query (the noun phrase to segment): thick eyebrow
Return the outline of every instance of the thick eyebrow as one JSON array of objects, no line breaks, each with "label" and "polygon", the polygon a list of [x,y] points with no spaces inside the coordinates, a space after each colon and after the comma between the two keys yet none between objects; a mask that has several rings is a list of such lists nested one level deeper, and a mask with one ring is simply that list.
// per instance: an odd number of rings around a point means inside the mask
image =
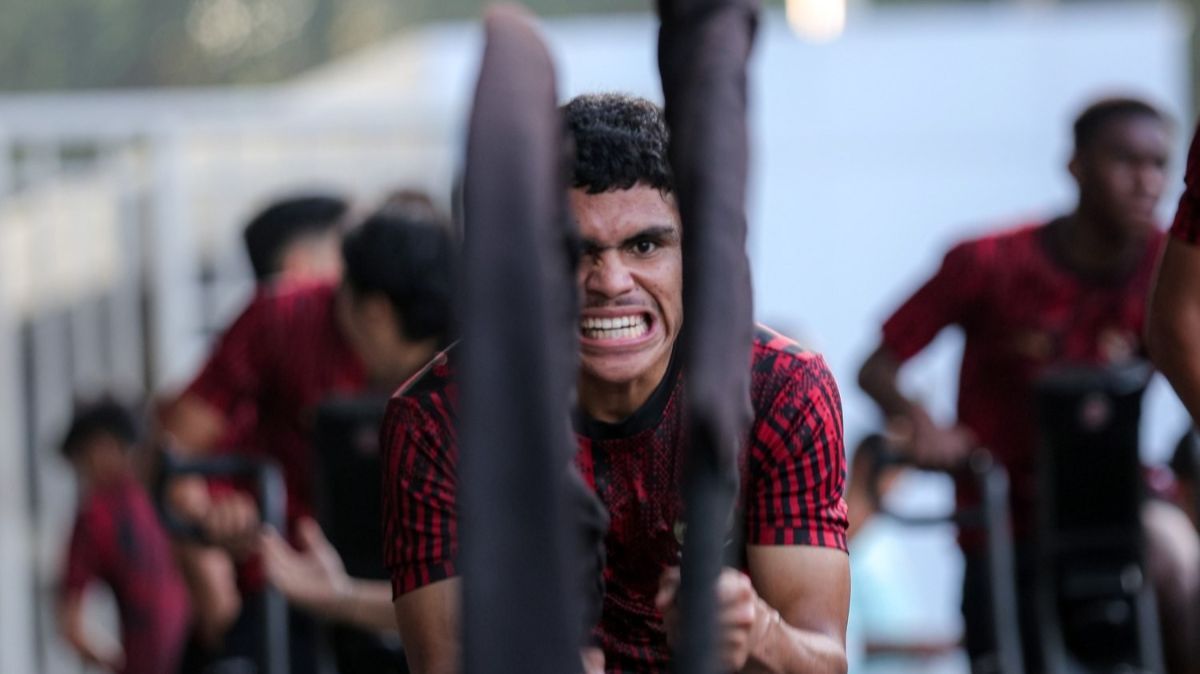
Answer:
[{"label": "thick eyebrow", "polygon": [[614,246],[607,246],[596,240],[584,238],[580,241],[582,250],[587,254],[595,254],[610,248],[621,248],[630,246],[640,241],[647,240],[669,243],[677,242],[680,238],[678,226],[665,224],[649,226],[626,238]]}]

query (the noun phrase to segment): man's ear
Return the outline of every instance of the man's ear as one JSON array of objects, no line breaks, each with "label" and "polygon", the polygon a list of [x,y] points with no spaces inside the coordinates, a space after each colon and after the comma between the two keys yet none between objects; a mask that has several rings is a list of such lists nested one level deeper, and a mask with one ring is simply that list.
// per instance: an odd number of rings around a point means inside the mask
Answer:
[{"label": "man's ear", "polygon": [[364,314],[372,326],[378,326],[390,330],[395,330],[398,337],[403,337],[400,318],[390,300],[381,293],[374,293],[365,299]]},{"label": "man's ear", "polygon": [[1069,172],[1078,184],[1082,179],[1081,161],[1078,155],[1078,152],[1074,152],[1069,160],[1067,166]]}]

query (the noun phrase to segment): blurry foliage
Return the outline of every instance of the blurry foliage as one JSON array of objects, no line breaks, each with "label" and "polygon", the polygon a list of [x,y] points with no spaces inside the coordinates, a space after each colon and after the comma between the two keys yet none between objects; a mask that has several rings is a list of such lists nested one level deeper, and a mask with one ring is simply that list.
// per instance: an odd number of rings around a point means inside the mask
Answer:
[{"label": "blurry foliage", "polygon": [[[425,21],[475,17],[480,13],[484,0],[0,0],[0,90],[29,90],[234,84],[270,82],[289,77],[344,53],[358,49]],[[541,15],[648,10],[653,0],[529,0],[525,3]]]},{"label": "blurry foliage", "polygon": [[[486,0],[0,0],[0,91],[163,86],[222,85],[278,81],[427,21],[478,17]],[[544,16],[591,13],[645,11],[652,8],[655,0],[523,0],[533,11]],[[889,4],[1005,0],[873,0]],[[1200,0],[1181,0],[1195,11],[1200,9]],[[780,5],[784,0],[762,0],[766,5]]]}]

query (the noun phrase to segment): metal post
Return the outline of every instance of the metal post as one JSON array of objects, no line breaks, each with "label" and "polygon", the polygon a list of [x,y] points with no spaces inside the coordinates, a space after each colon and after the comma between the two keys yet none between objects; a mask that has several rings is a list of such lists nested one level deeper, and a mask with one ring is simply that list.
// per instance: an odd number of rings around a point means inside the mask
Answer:
[{"label": "metal post", "polygon": [[166,128],[154,136],[151,144],[153,197],[148,226],[148,247],[146,251],[150,330],[149,378],[156,390],[177,383],[191,372],[203,353],[205,340],[199,329],[197,311],[200,304],[196,280],[199,276],[190,214],[183,138],[178,130]]},{"label": "metal post", "polygon": [[[28,590],[34,583],[30,512],[25,478],[28,470],[22,437],[25,431],[22,412],[21,381],[23,368],[20,357],[18,322],[8,294],[13,285],[10,267],[0,262],[0,540],[5,542],[0,548],[0,611],[0,672],[36,672],[33,595]],[[13,192],[10,165],[11,141],[0,131],[0,261],[13,253],[8,247],[5,211]]]},{"label": "metal post", "polygon": [[987,539],[989,584],[997,658],[1000,669],[1004,674],[1024,674],[1024,664],[1017,601],[1016,568],[1009,513],[1009,484],[1007,472],[995,462],[989,453],[977,452],[971,458],[969,469],[979,484],[982,497],[982,518]]}]

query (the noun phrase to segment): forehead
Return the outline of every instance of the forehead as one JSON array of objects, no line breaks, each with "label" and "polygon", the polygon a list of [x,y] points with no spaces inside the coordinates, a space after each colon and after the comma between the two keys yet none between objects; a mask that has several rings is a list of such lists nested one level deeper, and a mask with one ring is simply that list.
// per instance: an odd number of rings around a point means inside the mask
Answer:
[{"label": "forehead", "polygon": [[569,197],[569,205],[582,237],[589,240],[606,244],[614,244],[651,226],[660,227],[664,225],[679,227],[679,214],[672,198],[663,196],[656,188],[636,186],[626,190],[616,190],[592,195],[581,189],[571,189]]},{"label": "forehead", "polygon": [[1148,115],[1135,114],[1116,117],[1103,124],[1097,131],[1093,144],[1096,150],[1109,151],[1134,152],[1144,154],[1167,155],[1169,148],[1169,130],[1165,121]]}]

